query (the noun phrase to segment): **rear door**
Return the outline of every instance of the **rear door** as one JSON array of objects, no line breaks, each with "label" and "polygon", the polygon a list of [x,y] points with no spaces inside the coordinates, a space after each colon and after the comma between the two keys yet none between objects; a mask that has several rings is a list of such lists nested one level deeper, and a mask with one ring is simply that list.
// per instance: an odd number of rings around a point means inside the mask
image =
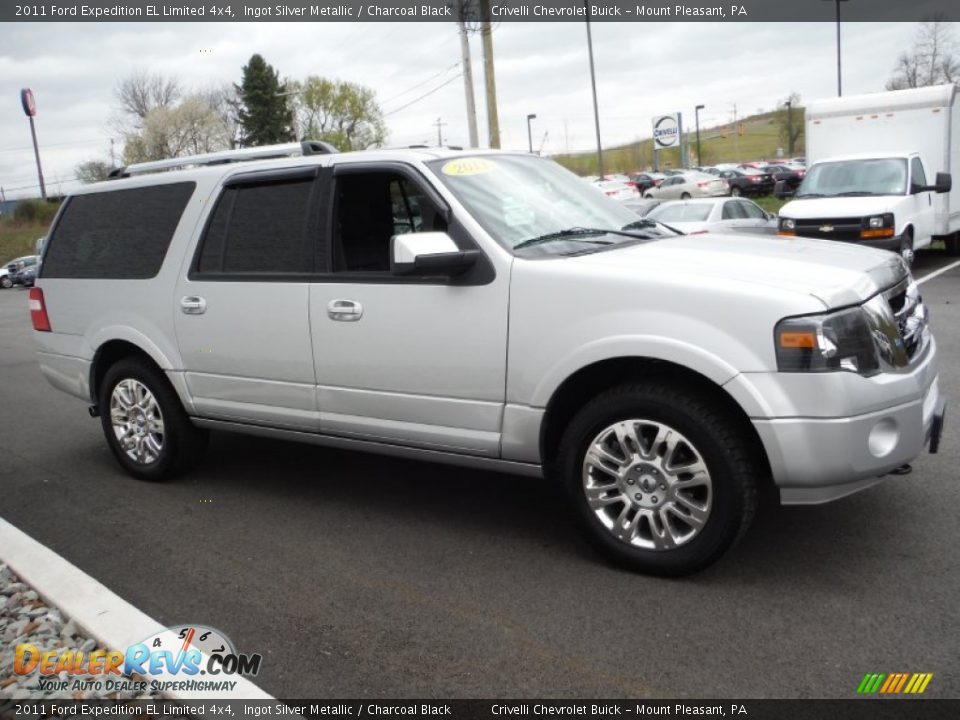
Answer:
[{"label": "rear door", "polygon": [[[412,232],[446,231],[462,249],[477,249],[472,240],[439,196],[414,167],[400,163],[354,163],[336,167],[332,192],[330,274],[310,288],[310,317],[323,433],[484,456],[499,456],[500,426],[505,396],[509,274],[497,274],[486,258],[459,279],[398,276],[391,274],[389,254],[391,236]],[[510,212],[511,198],[503,197],[505,212]]]},{"label": "rear door", "polygon": [[315,379],[309,328],[309,284],[316,267],[321,168],[311,167],[275,172],[237,175],[224,187],[207,222],[187,274],[181,274],[174,300],[175,327],[184,365],[185,378],[199,416],[306,430],[318,430],[319,420],[314,391]]}]

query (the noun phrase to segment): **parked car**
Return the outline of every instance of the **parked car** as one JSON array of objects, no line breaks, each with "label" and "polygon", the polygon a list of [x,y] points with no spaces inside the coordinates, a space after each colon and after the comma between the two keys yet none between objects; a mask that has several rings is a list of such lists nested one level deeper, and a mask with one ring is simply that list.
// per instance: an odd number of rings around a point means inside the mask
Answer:
[{"label": "parked car", "polygon": [[23,284],[19,277],[25,268],[30,268],[38,263],[38,256],[33,255],[17,258],[10,262],[6,266],[7,276],[11,282],[11,286]]},{"label": "parked car", "polygon": [[663,200],[648,198],[639,198],[624,201],[623,205],[641,217],[645,217],[655,208],[662,204]]},{"label": "parked car", "polygon": [[600,180],[593,183],[593,185],[609,198],[620,201],[630,200],[639,198],[640,196],[636,189],[632,186],[624,182],[617,180]]},{"label": "parked car", "polygon": [[13,281],[11,277],[10,272],[5,264],[0,269],[0,288],[5,289],[10,289],[13,285]]},{"label": "parked car", "polygon": [[733,196],[759,196],[771,194],[775,184],[770,174],[754,170],[737,168],[721,171],[719,176],[727,181],[729,185],[729,193]]},{"label": "parked car", "polygon": [[760,168],[761,171],[770,174],[775,184],[774,187],[777,187],[776,183],[783,182],[783,188],[791,192],[795,191],[800,184],[805,174],[805,169],[798,166],[781,165],[768,165]]},{"label": "parked car", "polygon": [[34,264],[21,266],[14,279],[14,284],[26,287],[34,287],[39,265],[40,264]]},{"label": "parked car", "polygon": [[649,188],[658,186],[667,176],[661,173],[647,172],[642,173],[634,173],[630,174],[630,178],[633,182],[635,187],[641,195]]},{"label": "parked car", "polygon": [[656,187],[647,189],[644,194],[645,198],[670,199],[686,199],[694,197],[706,197],[728,195],[730,187],[725,180],[705,173],[699,173],[689,172],[689,173],[667,177]]},{"label": "parked car", "polygon": [[775,216],[765,211],[755,203],[743,198],[706,198],[666,202],[650,211],[647,217],[688,234],[701,234],[709,232],[739,232],[756,234],[773,235],[777,233],[777,222]]},{"label": "parked car", "polygon": [[[201,457],[211,428],[548,478],[564,491],[584,532],[608,557],[637,570],[666,575],[689,573],[716,561],[742,534],[767,489],[786,503],[823,503],[865,488],[939,443],[945,406],[926,309],[902,260],[889,252],[800,239],[785,242],[739,235],[681,236],[607,198],[552,161],[531,155],[432,148],[336,154],[321,142],[254,148],[135,165],[114,171],[115,180],[81,186],[66,200],[50,233],[37,286],[28,292],[40,368],[51,384],[86,401],[120,467],[136,478],[158,481],[186,471]],[[400,225],[421,231],[396,234],[392,197],[418,197],[418,215]],[[58,413],[48,413],[39,431],[52,438],[65,431]],[[389,464],[385,472],[412,484],[419,473]],[[832,542],[842,553],[842,527],[835,527]]]}]

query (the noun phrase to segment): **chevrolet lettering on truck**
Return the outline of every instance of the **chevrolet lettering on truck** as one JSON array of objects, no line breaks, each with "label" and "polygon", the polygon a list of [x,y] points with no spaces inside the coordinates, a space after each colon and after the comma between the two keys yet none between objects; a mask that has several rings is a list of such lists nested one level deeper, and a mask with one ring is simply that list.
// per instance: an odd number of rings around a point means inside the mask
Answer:
[{"label": "chevrolet lettering on truck", "polygon": [[230,431],[538,477],[564,493],[585,536],[610,558],[634,570],[667,576],[693,572],[715,561],[743,534],[767,489],[785,503],[823,503],[860,491],[939,444],[945,408],[926,305],[901,256],[887,251],[811,239],[712,234],[688,236],[631,213],[552,161],[524,154],[420,148],[339,153],[324,143],[310,141],[140,164],[118,169],[111,180],[83,187],[65,201],[49,232],[30,306],[41,371],[54,386],[86,401],[119,465],[134,477],[159,482],[186,471],[201,459],[210,430]]}]

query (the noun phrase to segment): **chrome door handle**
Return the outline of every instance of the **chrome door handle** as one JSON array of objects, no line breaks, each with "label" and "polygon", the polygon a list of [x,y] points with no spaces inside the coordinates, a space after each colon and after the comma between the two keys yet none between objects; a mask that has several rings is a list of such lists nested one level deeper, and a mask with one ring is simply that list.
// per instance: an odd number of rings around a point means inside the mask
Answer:
[{"label": "chrome door handle", "polygon": [[197,296],[186,296],[180,299],[180,304],[182,312],[186,314],[203,314],[206,309],[206,302],[204,298]]},{"label": "chrome door handle", "polygon": [[357,321],[362,317],[363,311],[362,305],[358,302],[350,300],[340,299],[336,299],[330,301],[327,305],[327,314],[330,319],[340,321]]}]

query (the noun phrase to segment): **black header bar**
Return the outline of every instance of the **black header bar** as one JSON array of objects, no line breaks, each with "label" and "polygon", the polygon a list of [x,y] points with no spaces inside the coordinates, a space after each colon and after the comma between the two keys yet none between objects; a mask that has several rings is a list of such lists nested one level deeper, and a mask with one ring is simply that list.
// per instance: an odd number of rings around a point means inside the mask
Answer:
[{"label": "black header bar", "polygon": [[[589,18],[594,22],[834,22],[837,4],[834,0],[741,0],[734,2],[711,0],[687,0],[683,2],[668,2],[664,0],[547,0],[538,3],[527,0],[491,0],[489,17],[481,17],[480,0],[429,0],[418,2],[402,0],[329,0],[270,2],[251,0],[174,0],[170,3],[151,0],[97,0],[20,3],[6,0],[0,4],[0,21],[13,22],[387,22],[423,21],[450,22],[458,20],[462,11],[469,21],[488,20],[499,22],[578,22]],[[843,0],[839,3],[842,22],[900,22],[930,19],[935,15],[947,20],[960,20],[960,2],[952,0]]]}]

